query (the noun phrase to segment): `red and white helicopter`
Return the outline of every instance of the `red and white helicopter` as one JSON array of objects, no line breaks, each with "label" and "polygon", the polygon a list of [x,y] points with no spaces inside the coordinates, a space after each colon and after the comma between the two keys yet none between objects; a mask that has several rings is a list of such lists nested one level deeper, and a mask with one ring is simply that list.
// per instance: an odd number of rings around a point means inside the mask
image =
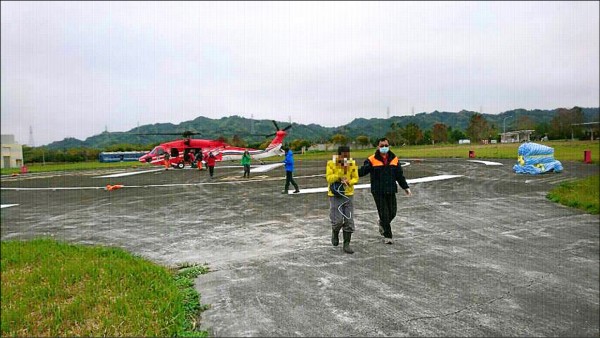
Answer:
[{"label": "red and white helicopter", "polygon": [[[201,153],[203,159],[211,153],[216,157],[216,161],[239,160],[247,149],[252,159],[260,160],[269,157],[284,154],[282,147],[283,141],[292,125],[280,129],[275,121],[272,121],[277,130],[274,134],[264,135],[265,137],[275,136],[271,143],[263,150],[233,146],[219,140],[195,139],[190,138],[197,133],[187,131],[182,134],[185,139],[167,142],[160,144],[146,154],[140,157],[139,161],[143,163],[149,163],[155,165],[165,165],[165,155],[169,153],[169,161],[172,167],[182,169],[187,165],[194,166],[195,164],[191,159],[190,153],[196,160]],[[181,135],[170,133],[156,133],[155,135]]]}]

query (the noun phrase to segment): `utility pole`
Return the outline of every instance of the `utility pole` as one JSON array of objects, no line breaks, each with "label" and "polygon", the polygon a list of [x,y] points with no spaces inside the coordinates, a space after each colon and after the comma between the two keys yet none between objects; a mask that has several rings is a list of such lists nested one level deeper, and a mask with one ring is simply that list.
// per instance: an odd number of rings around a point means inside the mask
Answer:
[{"label": "utility pole", "polygon": [[389,119],[390,117],[390,109],[388,105],[387,110],[386,118]]},{"label": "utility pole", "polygon": [[503,123],[503,133],[507,132],[506,131],[505,124],[506,119],[510,118],[513,116],[508,116],[504,118]]},{"label": "utility pole", "polygon": [[501,143],[504,138],[504,140],[508,139],[506,137],[506,123],[505,125],[506,119],[511,118],[511,116],[508,116],[504,118],[503,123],[503,134],[501,139]]},{"label": "utility pole", "polygon": [[33,136],[32,126],[30,124],[29,129],[29,144],[31,147],[35,147]]}]

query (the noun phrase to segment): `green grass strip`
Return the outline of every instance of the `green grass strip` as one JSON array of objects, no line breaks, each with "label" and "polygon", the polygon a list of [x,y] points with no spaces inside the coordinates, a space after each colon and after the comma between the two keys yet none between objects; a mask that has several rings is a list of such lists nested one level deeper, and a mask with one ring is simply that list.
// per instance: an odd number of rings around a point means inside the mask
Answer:
[{"label": "green grass strip", "polygon": [[199,314],[205,307],[200,305],[199,296],[193,286],[193,278],[208,270],[203,267],[191,267],[178,271],[157,265],[144,259],[130,254],[121,249],[93,246],[72,245],[47,239],[38,239],[30,241],[2,241],[0,258],[1,278],[1,336],[206,336],[207,332],[194,331]]},{"label": "green grass strip", "polygon": [[600,180],[598,174],[587,178],[574,181],[564,182],[552,190],[547,194],[547,198],[553,201],[564,205],[582,210],[592,214],[600,214],[600,191],[599,193]]},{"label": "green grass strip", "polygon": [[[124,168],[142,168],[151,167],[150,165],[138,162],[115,162],[103,163],[96,161],[91,162],[61,163],[48,163],[44,164],[34,163],[35,164],[27,163],[26,165],[28,172],[32,173],[41,172],[55,172],[62,171],[85,170],[105,169]],[[1,168],[0,173],[3,175],[7,175],[20,173],[20,168]]]}]

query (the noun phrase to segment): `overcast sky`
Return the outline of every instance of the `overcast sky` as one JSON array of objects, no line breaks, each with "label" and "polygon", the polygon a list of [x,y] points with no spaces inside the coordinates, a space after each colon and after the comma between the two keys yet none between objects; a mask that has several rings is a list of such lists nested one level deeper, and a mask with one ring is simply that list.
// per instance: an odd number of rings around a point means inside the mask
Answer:
[{"label": "overcast sky", "polygon": [[388,106],[391,116],[424,112],[469,110],[496,113],[517,108],[599,107],[599,30],[599,2],[230,2],[3,2],[1,7],[1,134],[14,134],[18,143],[29,144],[29,126],[33,128],[33,142],[37,146],[71,137],[82,139],[105,131],[127,131],[139,125],[170,122],[175,124],[201,116],[216,118],[232,115],[327,126],[345,125],[356,118],[385,118]]}]

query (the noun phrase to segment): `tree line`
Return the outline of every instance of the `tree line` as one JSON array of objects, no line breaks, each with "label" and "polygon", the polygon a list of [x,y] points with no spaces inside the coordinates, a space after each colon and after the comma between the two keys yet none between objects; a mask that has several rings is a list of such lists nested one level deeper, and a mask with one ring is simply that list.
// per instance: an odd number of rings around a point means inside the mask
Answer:
[{"label": "tree line", "polygon": [[[403,126],[395,122],[391,123],[385,135],[392,145],[416,145],[448,143],[457,143],[462,139],[469,139],[476,144],[484,140],[500,140],[500,133],[504,131],[504,126],[499,126],[488,122],[482,114],[475,113],[470,119],[468,127],[464,130],[453,128],[443,123],[435,123],[430,130],[422,130],[416,123],[409,123]],[[516,130],[534,130],[531,136],[533,140],[538,140],[544,137],[551,139],[585,139],[589,137],[583,125],[576,125],[584,122],[584,115],[581,108],[575,107],[571,109],[561,108],[550,122],[535,124],[528,116],[520,116],[514,124]],[[35,147],[23,146],[24,163],[65,162],[96,161],[100,152],[150,150],[160,143],[154,143],[145,145],[122,143],[109,146],[104,149],[87,148],[83,147],[63,149],[49,149],[45,147]],[[360,135],[353,139],[343,133],[338,133],[325,140],[292,139],[287,145],[295,152],[320,142],[329,142],[335,144],[355,144],[362,147],[374,146],[376,140],[364,135]],[[249,143],[237,134],[230,139],[221,135],[217,139],[237,147],[244,147],[265,149],[272,140],[268,138],[261,143]],[[594,125],[595,135],[598,135],[598,125]]]}]

